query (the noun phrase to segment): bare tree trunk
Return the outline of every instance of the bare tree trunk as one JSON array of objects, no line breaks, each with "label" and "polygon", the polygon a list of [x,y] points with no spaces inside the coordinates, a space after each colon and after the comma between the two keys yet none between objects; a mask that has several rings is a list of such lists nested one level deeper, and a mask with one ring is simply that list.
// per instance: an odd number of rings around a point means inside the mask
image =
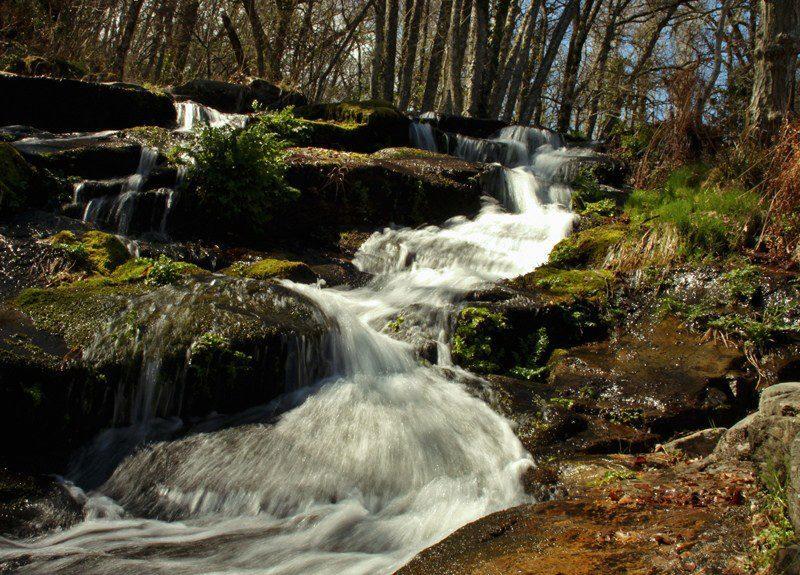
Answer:
[{"label": "bare tree trunk", "polygon": [[267,54],[268,64],[267,76],[270,81],[278,83],[283,79],[282,66],[286,44],[291,27],[292,18],[294,14],[295,6],[295,0],[275,0],[277,10],[275,24],[274,40]]},{"label": "bare tree trunk", "polygon": [[464,58],[464,45],[469,27],[472,0],[454,0],[451,17],[450,34],[450,44],[448,48],[449,60],[448,90],[451,109],[456,114],[462,114],[464,106],[464,101],[462,82],[462,70]]},{"label": "bare tree trunk", "polygon": [[565,6],[553,32],[542,60],[539,65],[526,99],[520,118],[522,124],[529,123],[537,106],[540,102],[545,83],[559,49],[562,41],[578,7],[579,0],[569,0]]},{"label": "bare tree trunk", "polygon": [[759,0],[760,25],[756,41],[754,75],[752,95],[748,111],[748,129],[753,131],[755,136],[765,141],[777,134],[781,124],[789,112],[798,50],[800,46],[800,2],[796,0]]},{"label": "bare tree trunk", "polygon": [[248,76],[250,72],[245,57],[240,38],[228,14],[223,10],[220,15],[222,23],[224,27],[236,59],[238,70]]},{"label": "bare tree trunk", "polygon": [[[507,28],[507,20],[509,15],[511,0],[498,0],[494,16],[494,23],[489,44],[484,76],[478,102],[478,115],[482,117],[489,117],[490,111],[490,97],[497,79],[500,60],[500,55]],[[513,27],[513,22],[509,25]]]},{"label": "bare tree trunk", "polygon": [[557,130],[561,132],[569,131],[576,92],[577,79],[583,53],[583,49],[589,32],[593,25],[603,0],[585,0],[583,8],[580,12],[576,12],[574,27],[570,42],[561,89],[561,101],[557,121]]},{"label": "bare tree trunk", "polygon": [[485,99],[483,92],[486,79],[488,26],[489,0],[474,0],[472,14],[471,51],[473,56],[470,77],[469,103],[468,110],[470,116],[477,117],[486,117],[487,111],[482,104]]},{"label": "bare tree trunk", "polygon": [[120,80],[124,80],[125,68],[126,60],[139,18],[143,2],[143,0],[131,0],[126,16],[122,36],[115,52],[115,57],[113,66],[114,76]]},{"label": "bare tree trunk", "polygon": [[256,61],[257,73],[259,77],[266,77],[266,67],[264,54],[266,41],[263,26],[255,5],[255,0],[242,0],[242,3],[249,20],[252,32],[254,48],[256,53]]},{"label": "bare tree trunk", "polygon": [[197,22],[199,5],[199,0],[184,0],[180,5],[178,17],[178,29],[173,52],[173,74],[177,80],[182,79],[183,73],[186,66],[191,39]]},{"label": "bare tree trunk", "polygon": [[451,0],[441,0],[437,23],[436,31],[431,52],[425,84],[425,88],[421,106],[422,111],[432,111],[435,107],[436,99],[439,83],[444,77],[446,72],[443,65],[444,59],[445,44],[449,29],[452,4]]},{"label": "bare tree trunk", "polygon": [[407,20],[408,26],[404,32],[406,39],[404,46],[404,57],[401,70],[399,102],[399,108],[404,111],[409,103],[411,95],[413,80],[422,16],[425,0],[415,0],[411,17]]},{"label": "bare tree trunk", "polygon": [[382,98],[384,92],[382,86],[385,46],[385,17],[386,3],[381,0],[374,4],[375,19],[374,22],[374,33],[375,37],[372,58],[371,83],[371,97],[376,100]]},{"label": "bare tree trunk", "polygon": [[[531,45],[535,34],[538,15],[542,2],[537,0],[528,10],[524,17],[519,34],[516,39],[503,74],[496,84],[496,88],[491,97],[492,103],[490,110],[492,116],[500,115],[502,109],[502,119],[510,119],[521,87],[524,74],[528,67],[531,50]],[[507,103],[503,105],[507,97]]]},{"label": "bare tree trunk", "polygon": [[383,99],[391,103],[394,99],[395,73],[397,50],[397,38],[399,15],[399,4],[398,0],[386,0],[386,16],[385,39],[385,46],[383,74]]}]

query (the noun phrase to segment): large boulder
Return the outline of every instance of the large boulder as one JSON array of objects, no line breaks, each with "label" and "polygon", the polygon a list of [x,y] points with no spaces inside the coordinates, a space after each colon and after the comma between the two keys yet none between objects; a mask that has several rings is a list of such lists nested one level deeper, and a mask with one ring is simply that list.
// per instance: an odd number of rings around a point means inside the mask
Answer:
[{"label": "large boulder", "polygon": [[496,134],[502,128],[509,126],[507,122],[501,120],[476,118],[454,115],[443,115],[429,115],[423,118],[423,121],[430,123],[436,127],[441,131],[476,138],[489,138]]},{"label": "large boulder", "polygon": [[[300,196],[277,214],[269,214],[263,226],[252,229],[227,225],[227,229],[235,230],[236,237],[224,238],[249,243],[258,243],[268,239],[301,239],[305,242],[328,243],[337,239],[339,230],[365,227],[377,229],[390,224],[411,225],[440,222],[457,215],[474,215],[480,208],[480,199],[483,193],[482,179],[490,173],[491,167],[467,162],[448,156],[423,152],[411,149],[391,149],[368,155],[313,148],[293,148],[289,157],[286,177],[289,184],[300,191]],[[171,212],[172,230],[183,236],[207,237],[220,228],[209,223],[220,219],[220,214],[199,213],[191,193],[183,193]]]},{"label": "large boulder", "polygon": [[213,108],[225,113],[250,113],[254,111],[254,103],[264,109],[279,109],[289,106],[301,106],[307,103],[305,97],[300,93],[282,88],[276,85],[261,79],[253,78],[244,84],[237,84],[200,78],[191,80],[183,85],[171,87],[169,92],[177,99],[190,100]]},{"label": "large boulder", "polygon": [[0,125],[26,125],[54,132],[88,132],[148,125],[173,126],[176,120],[176,110],[170,97],[139,89],[132,89],[122,86],[63,79],[19,76],[0,72],[0,91],[3,95],[3,105],[0,109]]},{"label": "large boulder", "polygon": [[409,131],[410,119],[389,103],[381,100],[366,100],[316,104],[300,107],[295,110],[296,115],[309,120],[309,135],[307,144],[312,146],[365,153],[372,153],[384,148],[409,146],[410,142]]},{"label": "large boulder", "polygon": [[317,380],[328,368],[321,356],[323,335],[329,328],[323,315],[311,301],[296,292],[271,282],[215,276],[176,262],[133,259],[105,274],[55,288],[27,289],[11,302],[0,317],[0,436],[15,439],[3,450],[6,458],[29,466],[44,461],[53,466],[63,462],[68,453],[107,426],[123,426],[159,417],[179,416],[189,420],[214,412],[233,413],[267,402],[285,391]]}]

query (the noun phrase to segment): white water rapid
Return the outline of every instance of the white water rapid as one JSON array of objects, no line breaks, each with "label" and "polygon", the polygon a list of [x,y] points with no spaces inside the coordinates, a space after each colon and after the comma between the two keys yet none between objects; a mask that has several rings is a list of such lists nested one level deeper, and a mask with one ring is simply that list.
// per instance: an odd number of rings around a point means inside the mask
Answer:
[{"label": "white water rapid", "polygon": [[[466,292],[492,281],[525,273],[545,262],[553,246],[571,230],[570,191],[567,185],[549,181],[573,154],[539,131],[511,129],[492,144],[459,142],[463,155],[481,155],[480,146],[512,146],[515,168],[500,170],[495,189],[476,219],[455,218],[439,227],[388,229],[373,235],[356,255],[356,265],[375,276],[365,287],[328,289],[285,283],[314,301],[335,327],[327,354],[335,375],[280,400],[294,406],[273,422],[251,423],[150,445],[125,459],[106,483],[88,496],[86,520],[66,531],[28,542],[0,541],[0,560],[20,559],[19,573],[48,574],[335,574],[377,574],[393,572],[422,549],[476,518],[525,501],[519,477],[532,463],[507,422],[464,389],[457,369],[448,369],[446,318]],[[439,346],[438,365],[421,364],[411,345],[381,332],[400,313]]]}]

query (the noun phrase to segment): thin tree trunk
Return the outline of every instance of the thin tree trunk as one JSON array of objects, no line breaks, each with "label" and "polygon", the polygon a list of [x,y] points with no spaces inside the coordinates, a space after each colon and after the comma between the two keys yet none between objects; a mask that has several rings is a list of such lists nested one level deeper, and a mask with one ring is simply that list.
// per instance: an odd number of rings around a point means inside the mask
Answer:
[{"label": "thin tree trunk", "polygon": [[399,108],[404,111],[409,103],[411,95],[413,80],[423,9],[426,0],[415,0],[410,19],[407,19],[408,23],[408,28],[403,32],[406,38],[404,59],[402,65],[401,72],[399,98]]},{"label": "thin tree trunk", "polygon": [[716,28],[712,71],[701,92],[697,99],[695,112],[698,122],[702,122],[705,107],[713,92],[714,87],[719,77],[721,71],[722,57],[722,47],[724,32],[726,27],[727,17],[734,0],[725,0],[722,6]]},{"label": "thin tree trunk", "polygon": [[394,99],[395,73],[397,50],[397,38],[399,15],[399,4],[398,0],[386,0],[386,9],[385,46],[383,66],[383,99],[391,103]]},{"label": "thin tree trunk", "polygon": [[593,25],[603,0],[585,0],[582,12],[576,12],[574,28],[569,47],[561,89],[561,101],[557,121],[557,130],[564,133],[569,131],[576,92],[577,78],[581,63],[585,43],[589,32]]},{"label": "thin tree trunk", "polygon": [[450,44],[448,48],[449,60],[448,90],[451,109],[454,114],[461,114],[463,110],[462,70],[464,58],[464,43],[469,26],[472,0],[454,0],[451,17],[450,34]]},{"label": "thin tree trunk", "polygon": [[144,0],[131,0],[126,16],[122,36],[119,44],[116,50],[113,68],[115,77],[120,80],[124,80],[125,70],[125,64],[138,21],[142,6]]},{"label": "thin tree trunk", "polygon": [[221,13],[221,19],[236,59],[238,70],[248,76],[250,72],[246,60],[240,38],[228,14],[223,10]]},{"label": "thin tree trunk", "polygon": [[[498,85],[500,89],[491,97],[497,107],[494,116],[503,108],[502,119],[509,120],[513,114],[516,102],[520,93],[524,75],[529,66],[529,61],[532,50],[531,46],[536,33],[539,14],[542,4],[542,0],[538,0],[530,7],[524,18],[522,28],[517,38],[513,51],[517,53],[513,61],[513,69],[510,65],[507,74]],[[505,101],[505,106],[501,108]]]},{"label": "thin tree trunk", "polygon": [[540,102],[545,82],[550,71],[563,39],[578,7],[578,0],[569,0],[565,6],[553,32],[542,60],[539,65],[526,99],[520,118],[522,124],[529,123],[537,106]]},{"label": "thin tree trunk", "polygon": [[498,72],[500,61],[500,54],[506,34],[507,26],[507,21],[510,10],[511,0],[498,0],[495,11],[494,18],[494,23],[489,44],[483,81],[478,103],[478,114],[483,117],[488,117],[490,112],[490,97],[497,80]]},{"label": "thin tree trunk", "polygon": [[199,5],[199,0],[184,0],[180,5],[178,17],[178,28],[173,55],[173,74],[177,80],[181,80],[186,66],[191,39],[197,22]]},{"label": "thin tree trunk", "polygon": [[438,16],[436,30],[430,57],[421,107],[421,111],[432,111],[435,107],[436,97],[440,82],[445,77],[444,58],[445,44],[449,29],[452,4],[451,0],[441,0]]},{"label": "thin tree trunk", "polygon": [[385,17],[386,3],[381,0],[374,3],[374,9],[375,14],[374,25],[374,33],[375,37],[372,58],[371,83],[371,97],[376,100],[382,98],[384,92],[382,86],[383,71],[385,48]]},{"label": "thin tree trunk", "polygon": [[255,0],[242,0],[242,3],[249,20],[252,32],[254,48],[256,53],[256,64],[258,77],[266,77],[266,66],[264,53],[266,41],[263,26],[255,5]]},{"label": "thin tree trunk", "polygon": [[282,66],[286,44],[291,28],[291,23],[295,7],[295,0],[275,0],[276,4],[276,15],[274,39],[267,55],[268,62],[267,78],[273,82],[279,82],[283,79]]},{"label": "thin tree trunk", "polygon": [[483,105],[485,100],[484,91],[484,84],[486,80],[488,24],[489,0],[473,0],[471,41],[473,57],[470,77],[469,104],[468,111],[470,116],[477,117],[486,117],[487,111]]}]

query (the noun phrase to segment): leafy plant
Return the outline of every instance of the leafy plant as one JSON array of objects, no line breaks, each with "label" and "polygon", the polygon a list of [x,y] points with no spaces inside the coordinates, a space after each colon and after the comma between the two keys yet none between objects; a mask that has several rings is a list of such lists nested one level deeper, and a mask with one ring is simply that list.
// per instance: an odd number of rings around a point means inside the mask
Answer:
[{"label": "leafy plant", "polygon": [[162,254],[157,260],[153,261],[152,265],[147,273],[146,284],[159,286],[171,284],[177,282],[182,276],[185,271],[193,266],[184,262],[178,262],[173,260]]},{"label": "leafy plant", "polygon": [[310,139],[312,129],[308,121],[295,116],[293,107],[290,106],[279,111],[271,111],[258,114],[258,121],[262,128],[276,135],[281,139],[291,144],[299,145],[308,143]]},{"label": "leafy plant", "polygon": [[275,217],[279,210],[299,198],[299,192],[287,184],[285,177],[286,142],[270,130],[269,124],[257,123],[247,129],[237,130],[228,127],[216,128],[210,127],[202,129],[197,135],[194,143],[187,152],[192,161],[189,175],[194,186],[200,214],[212,228],[223,233],[259,235],[261,229]]}]

